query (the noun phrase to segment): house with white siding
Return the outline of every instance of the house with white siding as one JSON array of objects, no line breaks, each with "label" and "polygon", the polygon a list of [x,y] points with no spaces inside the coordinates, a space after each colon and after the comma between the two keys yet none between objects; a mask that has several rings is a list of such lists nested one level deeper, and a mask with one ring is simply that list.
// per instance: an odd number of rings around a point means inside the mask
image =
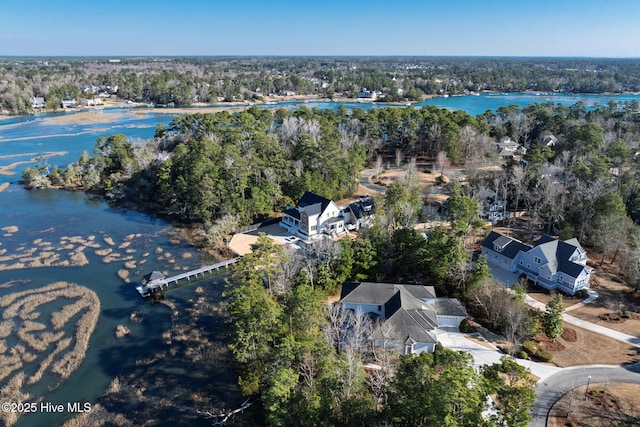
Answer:
[{"label": "house with white siding", "polygon": [[282,218],[280,222],[280,226],[288,230],[291,234],[296,235],[306,240],[324,234],[335,236],[345,231],[345,223],[342,211],[335,202],[313,193],[307,191],[300,199],[295,207],[286,209],[282,214]]}]

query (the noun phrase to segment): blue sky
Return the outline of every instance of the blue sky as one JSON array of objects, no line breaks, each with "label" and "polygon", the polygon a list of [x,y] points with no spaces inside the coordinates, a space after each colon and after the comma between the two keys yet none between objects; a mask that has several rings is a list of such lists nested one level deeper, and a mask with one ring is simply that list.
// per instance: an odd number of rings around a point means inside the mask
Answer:
[{"label": "blue sky", "polygon": [[435,55],[640,57],[640,0],[546,0],[530,1],[508,0],[334,0],[311,2],[304,0],[173,0],[30,0],[20,1],[4,0],[0,8],[0,55],[56,56],[197,55]]}]

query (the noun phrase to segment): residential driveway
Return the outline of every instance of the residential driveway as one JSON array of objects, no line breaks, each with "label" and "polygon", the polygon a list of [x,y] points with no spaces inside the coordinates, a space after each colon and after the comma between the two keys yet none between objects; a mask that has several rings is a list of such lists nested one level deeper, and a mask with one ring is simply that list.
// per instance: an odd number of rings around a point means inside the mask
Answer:
[{"label": "residential driveway", "polygon": [[[505,354],[487,342],[487,344],[490,348],[469,339],[464,334],[459,332],[457,328],[451,327],[445,327],[436,329],[436,334],[439,341],[444,347],[452,350],[469,352],[472,356],[474,360],[474,367],[478,368],[488,364],[500,364],[500,358]],[[516,358],[515,359],[520,365],[530,369],[533,375],[539,377],[541,381],[548,377],[557,373],[562,369],[560,368],[544,364]]]},{"label": "residential driveway", "polygon": [[[578,318],[570,315],[565,312],[563,315],[563,320],[567,323],[611,338],[623,342],[627,343],[636,347],[640,347],[640,338],[619,332]],[[546,305],[534,299],[527,295],[525,301],[527,304],[541,311],[545,311]]]},{"label": "residential driveway", "polygon": [[371,180],[375,173],[375,169],[366,169],[361,173],[360,184],[364,187],[371,191],[381,193],[386,193],[387,189],[386,187],[374,184]]}]

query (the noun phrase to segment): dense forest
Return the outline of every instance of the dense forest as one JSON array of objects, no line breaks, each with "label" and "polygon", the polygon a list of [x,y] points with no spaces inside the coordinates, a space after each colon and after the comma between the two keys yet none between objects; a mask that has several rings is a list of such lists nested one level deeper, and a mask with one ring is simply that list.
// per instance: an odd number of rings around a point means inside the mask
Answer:
[{"label": "dense forest", "polygon": [[424,95],[445,94],[459,94],[484,91],[514,92],[527,91],[578,93],[640,92],[640,61],[631,59],[492,58],[418,57],[362,57],[358,58],[322,57],[279,58],[205,57],[179,58],[161,57],[157,58],[122,58],[110,61],[104,58],[0,58],[0,110],[12,114],[26,114],[32,110],[31,97],[45,97],[47,110],[59,109],[62,98],[76,99],[79,105],[85,105],[86,101],[103,96],[116,97],[121,100],[165,105],[169,104],[182,105],[239,101],[262,102],[267,96],[290,94],[356,98],[363,89],[380,93],[379,100],[387,102],[420,100]]},{"label": "dense forest", "polygon": [[[442,350],[416,358],[380,351],[369,341],[356,338],[381,334],[380,325],[354,317],[346,319],[321,303],[337,292],[344,279],[433,284],[439,295],[459,297],[476,320],[506,337],[509,353],[547,361],[553,356],[537,348],[534,337],[543,332],[552,337],[558,333],[557,314],[551,304],[546,315],[527,308],[521,288],[510,291],[493,284],[482,256],[471,265],[473,236],[481,238],[487,229],[480,210],[487,198],[504,200],[505,225],[523,221],[515,213],[523,214],[526,221],[512,233],[523,241],[531,241],[544,232],[567,238],[576,237],[599,257],[592,264],[617,263],[628,285],[638,288],[640,275],[640,179],[640,116],[637,103],[611,103],[588,109],[581,103],[568,107],[554,104],[506,107],[474,117],[433,107],[403,108],[270,111],[254,107],[239,113],[197,114],[177,117],[167,128],[157,127],[155,137],[147,141],[130,141],[122,134],[98,139],[94,154],[84,153],[78,162],[65,169],[51,169],[44,158],[36,167],[24,170],[23,179],[29,187],[59,186],[99,192],[115,203],[127,203],[195,226],[211,243],[220,244],[236,227],[276,215],[308,190],[336,200],[354,194],[361,170],[368,165],[379,172],[393,164],[405,169],[405,175],[376,200],[375,224],[354,238],[316,244],[304,254],[287,252],[262,237],[251,254],[244,257],[230,277],[226,292],[226,309],[230,317],[229,345],[237,364],[241,391],[259,397],[270,425],[332,425],[421,425],[445,419],[450,426],[480,425],[485,395],[500,395],[493,423],[511,426],[527,425],[527,409],[533,400],[531,387],[509,359],[475,374],[466,355]],[[423,173],[442,173],[452,179],[440,181],[448,198],[439,208],[448,225],[422,230],[413,227],[425,219],[425,196],[416,179]],[[525,155],[500,158],[498,145],[507,137],[527,150]],[[366,373],[361,366],[372,361],[384,368]],[[473,378],[473,387],[462,387],[460,378]]]}]

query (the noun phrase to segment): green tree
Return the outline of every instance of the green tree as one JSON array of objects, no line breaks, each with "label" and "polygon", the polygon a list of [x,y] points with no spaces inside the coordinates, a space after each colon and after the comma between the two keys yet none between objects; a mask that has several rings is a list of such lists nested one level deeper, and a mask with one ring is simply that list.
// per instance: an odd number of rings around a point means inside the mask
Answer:
[{"label": "green tree", "polygon": [[488,424],[481,418],[485,396],[480,377],[473,367],[469,353],[457,352],[446,349],[437,349],[434,354],[422,353],[417,356],[412,355],[402,356],[392,383],[392,393],[388,409],[393,425],[404,426],[472,426],[476,427]]},{"label": "green tree", "polygon": [[482,369],[482,374],[485,379],[488,392],[496,395],[497,414],[491,416],[491,420],[494,425],[505,427],[527,427],[531,419],[530,411],[536,400],[535,383],[530,374],[529,370],[521,366],[512,358],[506,355],[501,358],[501,364],[485,365]]},{"label": "green tree", "polygon": [[542,318],[542,324],[544,333],[550,338],[555,341],[555,339],[563,334],[563,324],[562,315],[564,311],[564,307],[562,301],[562,295],[558,293],[546,306],[546,311]]}]

